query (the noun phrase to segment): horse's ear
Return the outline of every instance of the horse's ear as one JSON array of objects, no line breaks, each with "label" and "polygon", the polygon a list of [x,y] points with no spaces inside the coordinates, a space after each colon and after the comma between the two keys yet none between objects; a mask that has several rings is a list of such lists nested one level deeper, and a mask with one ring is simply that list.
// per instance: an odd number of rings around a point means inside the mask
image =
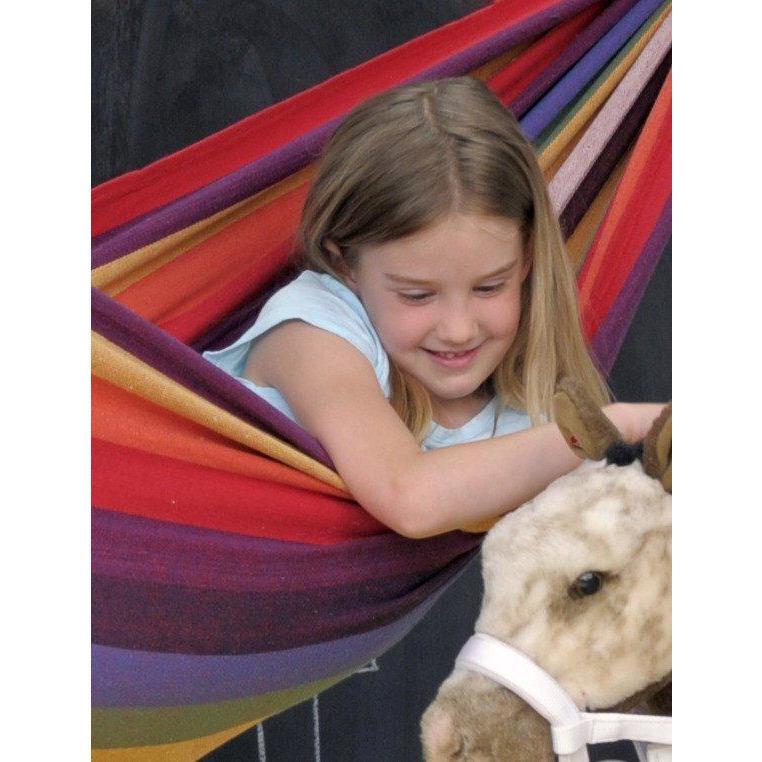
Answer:
[{"label": "horse's ear", "polygon": [[554,418],[569,446],[578,456],[594,460],[600,460],[604,458],[608,448],[616,442],[622,442],[624,438],[599,407],[584,391],[581,385],[569,378],[564,378],[560,382],[553,400]]},{"label": "horse's ear", "polygon": [[672,489],[672,412],[671,403],[665,407],[660,415],[654,422],[644,442],[643,466],[646,473],[661,482],[667,492],[671,493]]}]

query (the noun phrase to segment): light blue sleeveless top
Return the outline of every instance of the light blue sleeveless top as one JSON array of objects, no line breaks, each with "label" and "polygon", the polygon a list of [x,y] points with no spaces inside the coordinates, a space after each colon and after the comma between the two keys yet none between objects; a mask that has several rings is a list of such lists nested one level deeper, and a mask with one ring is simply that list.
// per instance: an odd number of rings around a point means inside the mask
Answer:
[{"label": "light blue sleeveless top", "polygon": [[[330,275],[306,270],[296,279],[278,291],[266,302],[254,324],[231,345],[221,350],[204,352],[204,357],[234,377],[287,416],[298,423],[298,419],[283,396],[275,388],[260,386],[243,376],[248,355],[255,341],[277,325],[290,320],[300,320],[344,338],[364,355],[371,364],[386,398],[390,398],[389,359],[362,303],[350,289]],[[422,444],[422,449],[428,450],[516,432],[529,426],[529,416],[510,408],[504,408],[498,413],[498,400],[494,398],[475,416],[458,429],[448,429],[433,422]]]}]

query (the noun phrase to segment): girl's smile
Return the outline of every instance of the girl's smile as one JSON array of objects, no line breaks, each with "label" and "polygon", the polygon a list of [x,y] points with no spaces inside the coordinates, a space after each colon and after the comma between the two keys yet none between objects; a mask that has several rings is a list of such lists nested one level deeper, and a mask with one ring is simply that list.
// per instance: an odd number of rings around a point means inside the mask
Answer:
[{"label": "girl's smile", "polygon": [[453,414],[464,423],[479,411],[485,402],[482,387],[510,348],[517,333],[521,312],[521,285],[528,271],[520,228],[514,220],[477,214],[452,213],[429,227],[404,238],[361,247],[359,259],[346,281],[361,299],[389,356],[401,370],[420,381],[430,393],[436,420],[452,422]]},{"label": "girl's smile", "polygon": [[476,357],[479,348],[477,347],[467,351],[455,353],[456,352],[442,352],[426,349],[433,361],[447,368],[459,369],[467,367]]}]

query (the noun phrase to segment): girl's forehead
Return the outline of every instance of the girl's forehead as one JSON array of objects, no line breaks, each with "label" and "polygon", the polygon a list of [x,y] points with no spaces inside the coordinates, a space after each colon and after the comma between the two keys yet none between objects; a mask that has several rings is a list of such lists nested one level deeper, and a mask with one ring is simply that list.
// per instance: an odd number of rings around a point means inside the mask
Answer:
[{"label": "girl's forehead", "polygon": [[462,240],[472,238],[482,240],[493,237],[499,243],[509,243],[521,238],[521,227],[517,220],[499,216],[459,212],[452,212],[442,217],[431,225],[407,237],[398,239],[400,242],[413,241],[422,242],[455,236]]},{"label": "girl's forehead", "polygon": [[523,251],[522,231],[518,222],[507,218],[472,214],[450,214],[430,226],[408,236],[378,244],[370,244],[360,248],[362,266],[386,270],[401,270],[415,278],[418,271],[421,277],[427,277],[444,269],[465,271],[482,270],[487,273],[502,267],[510,266],[514,261],[522,259]]}]

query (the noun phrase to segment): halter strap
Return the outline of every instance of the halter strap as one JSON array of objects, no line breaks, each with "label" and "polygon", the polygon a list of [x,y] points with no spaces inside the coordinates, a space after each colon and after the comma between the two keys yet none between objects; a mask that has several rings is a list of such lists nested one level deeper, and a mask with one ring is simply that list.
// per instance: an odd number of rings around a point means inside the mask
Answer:
[{"label": "halter strap", "polygon": [[466,642],[456,660],[456,666],[478,672],[508,688],[522,699],[549,722],[554,752],[570,762],[580,762],[588,760],[586,745],[623,739],[671,745],[671,717],[609,713],[595,713],[581,712],[568,694],[557,681],[524,654],[511,646],[487,634],[477,633]]}]

